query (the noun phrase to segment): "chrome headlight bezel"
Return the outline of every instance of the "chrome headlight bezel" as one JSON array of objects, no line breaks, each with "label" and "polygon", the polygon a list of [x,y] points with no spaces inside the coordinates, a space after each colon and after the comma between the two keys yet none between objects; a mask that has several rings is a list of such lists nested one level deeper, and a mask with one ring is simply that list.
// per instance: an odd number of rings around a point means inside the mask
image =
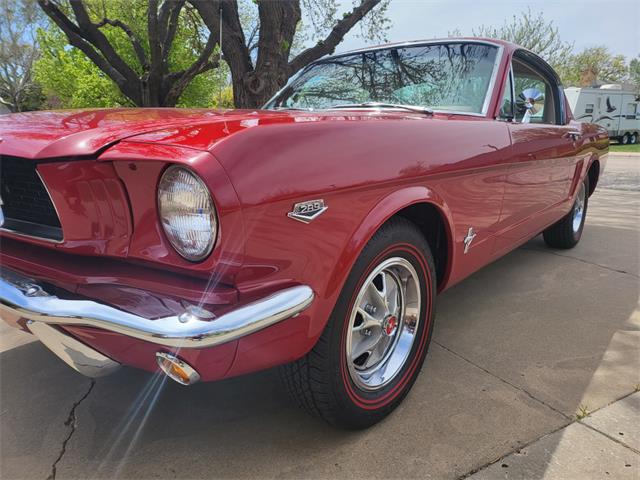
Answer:
[{"label": "chrome headlight bezel", "polygon": [[[216,243],[219,230],[217,212],[213,198],[209,189],[203,180],[189,168],[181,165],[171,165],[161,174],[156,191],[156,198],[158,218],[166,237],[173,248],[181,257],[190,262],[200,262],[206,259],[211,253]],[[169,219],[173,216],[180,216],[166,211],[171,200],[167,198],[168,188],[176,183],[178,174],[184,174],[192,183],[192,187],[198,189],[197,194],[202,195],[202,199],[207,201],[208,211],[202,218],[207,219],[210,227],[209,234],[206,244],[194,251],[189,251],[183,240],[186,230],[180,235],[176,234],[178,228]],[[189,215],[188,208],[182,205],[184,211],[181,215]],[[193,214],[201,214],[194,209]]]}]

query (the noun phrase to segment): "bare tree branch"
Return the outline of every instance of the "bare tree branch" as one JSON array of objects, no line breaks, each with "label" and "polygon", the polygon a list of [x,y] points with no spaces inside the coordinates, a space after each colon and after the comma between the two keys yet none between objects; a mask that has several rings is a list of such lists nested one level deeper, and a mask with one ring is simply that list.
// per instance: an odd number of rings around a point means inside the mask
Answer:
[{"label": "bare tree branch", "polygon": [[211,34],[205,47],[196,61],[187,69],[180,72],[176,72],[176,78],[172,86],[167,95],[168,97],[177,99],[179,95],[193,79],[197,75],[218,66],[218,61],[210,61],[210,58],[214,51],[217,44],[217,40]]},{"label": "bare tree branch", "polygon": [[71,6],[74,13],[81,35],[101,52],[102,56],[129,81],[135,81],[137,78],[137,74],[119,55],[104,35],[91,20],[83,2],[81,1],[72,1]]},{"label": "bare tree branch", "polygon": [[140,94],[128,86],[128,79],[116,68],[102,56],[84,36],[80,28],[65,16],[56,3],[51,0],[38,0],[38,3],[42,9],[58,26],[65,33],[70,44],[80,50],[99,68],[116,83],[123,93],[135,103],[140,105]]},{"label": "bare tree branch", "polygon": [[171,8],[165,30],[165,34],[162,43],[162,47],[164,62],[166,63],[168,59],[168,56],[176,34],[179,22],[180,14],[185,4],[185,0],[181,0],[173,2],[164,2],[166,3],[170,3]]},{"label": "bare tree branch", "polygon": [[100,28],[105,25],[108,25],[119,28],[125,32],[129,38],[131,42],[137,57],[144,70],[147,70],[149,66],[145,51],[140,40],[131,29],[130,27],[120,20],[112,20],[104,17],[95,27]]},{"label": "bare tree branch", "polygon": [[366,15],[382,1],[380,0],[361,0],[360,4],[349,13],[344,16],[333,28],[326,38],[315,45],[305,50],[295,57],[289,64],[290,74],[293,74],[311,62],[325,55],[333,53],[336,47],[343,39],[346,34]]}]

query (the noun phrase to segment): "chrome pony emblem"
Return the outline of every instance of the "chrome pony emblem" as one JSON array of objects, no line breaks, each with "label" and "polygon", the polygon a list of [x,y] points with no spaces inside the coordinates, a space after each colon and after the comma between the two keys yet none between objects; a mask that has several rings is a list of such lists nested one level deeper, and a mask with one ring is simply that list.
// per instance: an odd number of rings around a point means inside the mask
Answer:
[{"label": "chrome pony emblem", "polygon": [[295,204],[292,211],[286,214],[288,217],[305,223],[309,223],[315,219],[329,208],[325,204],[323,199],[318,199]]},{"label": "chrome pony emblem", "polygon": [[470,248],[471,244],[477,235],[472,227],[470,227],[466,236],[463,241],[464,243],[464,253],[466,254]]}]

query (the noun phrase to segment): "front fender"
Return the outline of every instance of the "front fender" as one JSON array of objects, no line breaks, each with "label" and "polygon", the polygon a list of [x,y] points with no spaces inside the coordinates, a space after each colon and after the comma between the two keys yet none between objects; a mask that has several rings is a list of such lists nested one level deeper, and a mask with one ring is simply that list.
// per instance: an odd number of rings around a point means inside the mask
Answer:
[{"label": "front fender", "polygon": [[[334,267],[328,283],[329,289],[326,293],[329,297],[334,298],[334,304],[355,262],[368,242],[384,223],[402,210],[413,205],[423,203],[433,205],[443,217],[449,245],[451,244],[453,223],[450,210],[439,194],[426,186],[410,186],[395,191],[382,198],[368,213],[362,220],[345,246]],[[444,285],[448,276],[453,259],[453,249],[449,247],[449,261],[443,281]]]}]

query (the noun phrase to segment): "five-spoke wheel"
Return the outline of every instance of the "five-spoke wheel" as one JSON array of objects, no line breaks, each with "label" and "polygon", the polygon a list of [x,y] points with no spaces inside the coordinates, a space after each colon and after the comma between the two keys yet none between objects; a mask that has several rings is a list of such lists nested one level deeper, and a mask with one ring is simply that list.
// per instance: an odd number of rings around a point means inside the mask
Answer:
[{"label": "five-spoke wheel", "polygon": [[347,428],[365,428],[381,420],[399,404],[409,391],[418,375],[427,351],[433,324],[433,302],[435,294],[435,269],[429,245],[416,225],[403,218],[393,218],[381,227],[365,247],[354,264],[340,294],[329,321],[316,345],[304,358],[282,368],[282,378],[295,400],[309,412],[320,416],[332,424]]},{"label": "five-spoke wheel", "polygon": [[588,204],[589,180],[588,175],[582,183],[578,186],[573,206],[570,212],[559,221],[546,229],[543,233],[544,240],[550,247],[566,249],[574,247],[580,241],[584,227]]},{"label": "five-spoke wheel", "polygon": [[418,275],[415,269],[409,261],[401,257],[393,257],[381,262],[367,278],[359,291],[350,315],[346,344],[346,356],[351,380],[359,387],[365,390],[375,390],[385,386],[393,379],[406,363],[414,343],[420,308],[420,291]]}]

